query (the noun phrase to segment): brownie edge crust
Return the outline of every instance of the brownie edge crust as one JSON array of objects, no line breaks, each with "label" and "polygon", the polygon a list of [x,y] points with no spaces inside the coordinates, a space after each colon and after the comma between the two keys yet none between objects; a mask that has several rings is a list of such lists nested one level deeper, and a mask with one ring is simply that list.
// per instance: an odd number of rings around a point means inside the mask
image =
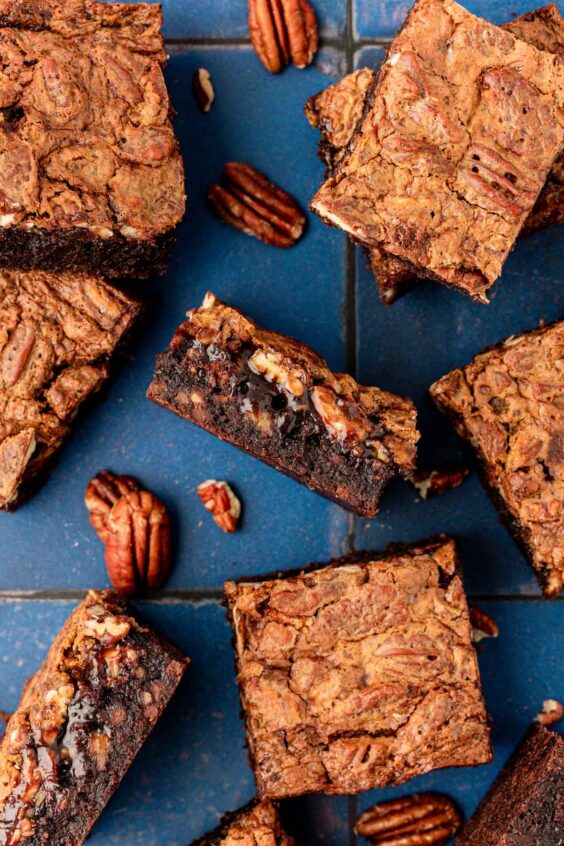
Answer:
[{"label": "brownie edge crust", "polygon": [[283,831],[279,818],[278,810],[275,804],[267,800],[261,801],[253,800],[246,806],[237,811],[225,815],[217,829],[192,844],[192,846],[295,846],[295,841]]}]

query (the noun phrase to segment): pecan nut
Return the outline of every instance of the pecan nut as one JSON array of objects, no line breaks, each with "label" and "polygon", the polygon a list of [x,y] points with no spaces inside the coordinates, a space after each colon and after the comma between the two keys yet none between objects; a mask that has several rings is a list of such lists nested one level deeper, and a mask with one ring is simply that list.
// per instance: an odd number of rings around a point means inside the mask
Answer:
[{"label": "pecan nut", "polygon": [[129,492],[139,490],[139,484],[134,478],[127,476],[117,476],[108,471],[101,471],[88,484],[85,494],[85,504],[89,513],[90,521],[101,541],[106,544],[108,537],[108,518],[111,510],[120,498]]},{"label": "pecan nut", "polygon": [[499,634],[499,628],[494,619],[481,609],[479,607],[471,605],[469,609],[470,620],[472,628],[472,639],[475,644],[486,638],[496,638]]},{"label": "pecan nut", "polygon": [[318,29],[315,11],[307,0],[249,0],[248,6],[249,14],[249,25],[251,40],[258,57],[266,69],[272,73],[278,73],[292,61],[299,69],[304,68],[311,64],[318,48]]},{"label": "pecan nut", "polygon": [[170,522],[168,513],[164,505],[155,495],[148,491],[132,490],[120,498],[111,509],[107,519],[107,534],[105,558],[109,577],[116,591],[130,596],[161,587],[169,574],[171,562],[170,535]]},{"label": "pecan nut", "polygon": [[224,531],[228,533],[234,532],[237,528],[241,512],[241,505],[240,501],[233,491],[229,484],[223,481],[207,480],[198,486],[198,493],[206,509],[211,512],[217,525]]},{"label": "pecan nut", "polygon": [[356,822],[355,831],[360,836],[379,846],[445,846],[461,826],[461,815],[453,802],[446,796],[436,793],[422,793],[379,803],[363,813]]},{"label": "pecan nut", "polygon": [[461,485],[469,475],[470,470],[466,465],[456,462],[445,462],[434,469],[426,470],[418,470],[411,476],[411,481],[414,486],[423,500],[429,499],[447,492]]},{"label": "pecan nut", "polygon": [[209,113],[215,99],[215,93],[211,78],[210,72],[204,68],[199,68],[194,74],[192,82],[193,92],[201,111],[205,114]]},{"label": "pecan nut", "polygon": [[284,248],[292,247],[302,237],[306,223],[306,218],[296,201],[283,190],[269,182],[265,175],[248,164],[232,162],[225,165],[224,170],[225,185],[213,184],[208,188],[208,202],[219,219],[246,234],[257,238],[268,245]]},{"label": "pecan nut", "polygon": [[541,712],[537,714],[534,721],[544,726],[550,726],[562,719],[564,715],[564,706],[558,701],[554,699],[548,699],[543,701],[543,704]]}]

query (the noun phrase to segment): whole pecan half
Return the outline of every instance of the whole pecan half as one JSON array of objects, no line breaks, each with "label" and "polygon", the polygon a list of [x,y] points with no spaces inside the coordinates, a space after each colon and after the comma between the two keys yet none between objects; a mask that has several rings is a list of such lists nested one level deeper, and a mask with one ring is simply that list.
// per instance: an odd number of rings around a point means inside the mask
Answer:
[{"label": "whole pecan half", "polygon": [[379,846],[444,846],[458,830],[462,822],[460,813],[453,802],[446,796],[436,793],[420,793],[398,799],[379,803],[363,813],[356,822],[355,831],[360,836]]},{"label": "whole pecan half", "polygon": [[299,68],[304,68],[311,64],[318,48],[318,29],[315,11],[307,0],[249,0],[248,6],[249,14],[249,27],[252,44],[260,60],[266,69],[272,73],[278,73],[292,61]]},{"label": "whole pecan half", "polygon": [[228,533],[234,532],[237,528],[241,512],[241,505],[240,501],[233,491],[229,484],[223,481],[207,480],[198,486],[198,493],[206,509],[211,512],[217,525],[224,531]]},{"label": "whole pecan half", "polygon": [[107,521],[107,534],[105,558],[109,577],[116,591],[130,596],[142,593],[148,589],[155,590],[162,586],[170,571],[171,557],[169,516],[163,503],[151,492],[143,490],[132,490],[120,498],[111,509]]},{"label": "whole pecan half", "polygon": [[139,490],[139,484],[134,478],[127,476],[117,476],[108,471],[101,471],[91,480],[86,489],[85,496],[85,504],[88,510],[91,523],[102,542],[106,543],[108,536],[108,519],[111,509],[121,497],[132,491]]},{"label": "whole pecan half", "polygon": [[208,188],[208,202],[219,219],[250,236],[254,236],[268,245],[284,248],[293,246],[301,237],[305,229],[306,217],[294,199],[283,190],[269,182],[265,175],[248,164],[235,162],[225,164],[224,170],[225,185],[213,184]]}]

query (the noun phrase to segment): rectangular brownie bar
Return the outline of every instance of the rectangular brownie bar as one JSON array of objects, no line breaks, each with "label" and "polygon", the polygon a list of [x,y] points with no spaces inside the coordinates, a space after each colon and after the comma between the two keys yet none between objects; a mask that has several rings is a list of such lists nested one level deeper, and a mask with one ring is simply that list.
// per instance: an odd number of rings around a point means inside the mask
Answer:
[{"label": "rectangular brownie bar", "polygon": [[183,164],[170,119],[171,108],[162,72],[166,57],[161,31],[162,11],[157,3],[119,3],[90,0],[3,0],[0,9],[0,36],[3,46],[3,62],[0,80],[0,266],[18,269],[38,268],[48,270],[81,269],[111,277],[141,277],[165,270],[174,229],[183,216],[185,203]]},{"label": "rectangular brownie bar", "polygon": [[21,272],[0,269],[0,509],[12,510],[22,503],[39,483],[52,458],[70,434],[72,422],[78,411],[109,379],[111,361],[139,314],[142,305],[99,278],[71,273],[51,274],[40,271]]},{"label": "rectangular brownie bar", "polygon": [[332,373],[326,362],[311,349],[293,339],[259,328],[255,323],[208,292],[201,307],[188,312],[188,320],[179,327],[168,349],[158,357],[154,378],[146,395],[157,403],[266,462],[323,495],[360,514],[371,517],[377,513],[380,495],[387,482],[398,473],[406,475],[413,470],[417,444],[416,412],[412,402],[374,387],[359,386],[351,376]]},{"label": "rectangular brownie bar", "polygon": [[518,234],[535,203],[550,170],[560,152],[564,138],[561,108],[564,89],[564,69],[559,58],[515,38],[512,34],[474,16],[450,0],[417,0],[404,26],[392,44],[373,91],[369,105],[346,155],[340,159],[336,170],[314,196],[310,207],[327,222],[343,229],[369,247],[376,247],[411,264],[415,274],[442,282],[484,302]]},{"label": "rectangular brownie bar", "polygon": [[[330,175],[350,144],[376,82],[377,74],[369,68],[364,68],[349,75],[308,100],[304,109],[308,122],[314,127],[319,127],[321,134],[319,154]],[[501,26],[522,40],[544,50],[564,56],[564,19],[555,3],[544,6]],[[386,253],[377,247],[365,248],[370,268],[375,276],[381,300],[388,306],[421,282],[413,272],[412,266],[395,256]],[[555,224],[564,222],[564,154],[561,153],[552,169],[537,201],[524,224],[523,233],[528,234]]]},{"label": "rectangular brownie bar", "polygon": [[138,623],[120,598],[110,592],[91,591],[66,622],[41,668],[25,687],[20,704],[8,723],[0,747],[0,840],[6,846],[70,846],[81,846],[176,689],[189,661],[152,630]]},{"label": "rectangular brownie bar", "polygon": [[222,820],[218,828],[193,843],[192,846],[295,846],[295,841],[284,832],[281,825],[276,805],[267,800],[262,801],[255,800],[240,810],[226,815]]},{"label": "rectangular brownie bar", "polygon": [[560,735],[541,726],[532,726],[499,775],[470,820],[456,840],[456,846],[515,846],[519,844],[534,846],[561,846],[564,841],[564,818],[562,814],[562,798],[564,794],[564,741]]},{"label": "rectangular brownie bar", "polygon": [[441,767],[478,765],[491,760],[488,722],[481,691],[475,650],[472,644],[469,614],[453,541],[443,536],[379,554],[361,553],[296,573],[285,573],[252,581],[226,582],[225,593],[234,632],[238,680],[245,719],[248,744],[260,796],[279,798],[313,792],[346,795],[403,781]]},{"label": "rectangular brownie bar", "polygon": [[507,340],[475,357],[468,366],[450,372],[430,387],[430,394],[439,409],[451,420],[459,435],[470,443],[477,456],[483,480],[520,546],[524,549],[547,595],[555,595],[563,588],[564,574],[564,375],[562,366],[564,353],[564,321]]}]

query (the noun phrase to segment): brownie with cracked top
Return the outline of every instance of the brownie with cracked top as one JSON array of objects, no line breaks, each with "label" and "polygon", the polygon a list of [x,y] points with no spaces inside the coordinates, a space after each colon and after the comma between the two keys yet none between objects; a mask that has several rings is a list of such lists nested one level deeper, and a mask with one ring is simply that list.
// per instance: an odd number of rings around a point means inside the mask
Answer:
[{"label": "brownie with cracked top", "polygon": [[[369,68],[364,68],[349,75],[308,100],[304,108],[307,119],[312,126],[320,128],[321,136],[319,155],[331,174],[351,142],[377,78],[377,73]],[[564,56],[564,19],[555,3],[544,6],[501,26],[519,38],[541,49]],[[420,283],[410,265],[399,258],[388,254],[377,247],[365,250],[370,268],[375,276],[381,300],[388,305],[394,302]],[[528,234],[555,224],[564,222],[564,154],[561,153],[552,169],[537,201],[524,224],[523,233]]]},{"label": "brownie with cracked top", "polygon": [[450,419],[460,436],[468,441],[476,454],[483,480],[520,546],[524,549],[547,595],[555,595],[562,589],[564,580],[564,321],[509,339],[475,357],[470,364],[447,374],[431,386],[430,394],[439,409]]},{"label": "brownie with cracked top", "polygon": [[491,761],[488,721],[484,705],[465,594],[458,568],[454,541],[442,536],[379,554],[364,552],[293,574],[225,584],[225,594],[235,638],[238,683],[244,712],[249,749],[260,796],[279,798],[313,792],[348,794],[400,782],[441,767],[477,765]]},{"label": "brownie with cracked top", "polygon": [[201,307],[188,312],[188,320],[179,327],[168,349],[157,358],[156,370],[147,395],[153,401],[261,459],[327,497],[360,514],[374,517],[383,488],[395,474],[406,475],[413,471],[418,437],[415,409],[411,401],[373,387],[360,386],[350,375],[333,373],[325,361],[310,348],[291,338],[261,329],[255,323],[208,292]]},{"label": "brownie with cracked top", "polygon": [[44,846],[81,846],[175,691],[187,668],[188,660],[155,632],[137,622],[122,599],[110,592],[91,591],[66,622],[53,644],[41,668],[26,685],[19,705],[7,724],[0,748],[0,842],[5,846]]},{"label": "brownie with cracked top", "polygon": [[174,230],[183,216],[185,204],[183,163],[170,119],[171,107],[162,71],[167,58],[161,33],[162,15],[159,4],[100,2],[93,0],[2,0],[0,7],[0,49],[3,64],[0,76],[0,266],[22,269],[39,268],[46,270],[82,269],[112,277],[141,277],[165,270]]},{"label": "brownie with cracked top", "polygon": [[283,831],[276,805],[268,800],[260,801],[255,800],[240,810],[226,815],[222,820],[217,829],[195,842],[191,846],[295,846],[295,841]]},{"label": "brownie with cracked top", "polygon": [[350,148],[312,200],[311,207],[323,220],[348,232],[369,248],[376,248],[409,264],[417,276],[434,279],[484,302],[544,184],[548,174],[562,148],[564,129],[561,109],[564,95],[564,66],[558,56],[537,49],[504,30],[472,15],[452,0],[417,0],[404,26],[392,44]]},{"label": "brownie with cracked top", "polygon": [[564,819],[561,808],[562,797],[564,793],[564,741],[560,735],[541,726],[532,726],[499,775],[472,817],[455,842],[456,846],[546,846],[561,846],[564,841]]},{"label": "brownie with cracked top", "polygon": [[40,271],[21,272],[0,269],[0,509],[13,510],[27,498],[39,484],[53,458],[70,434],[72,422],[78,412],[109,381],[112,361],[140,313],[141,304],[97,277],[68,273],[52,274]]}]

